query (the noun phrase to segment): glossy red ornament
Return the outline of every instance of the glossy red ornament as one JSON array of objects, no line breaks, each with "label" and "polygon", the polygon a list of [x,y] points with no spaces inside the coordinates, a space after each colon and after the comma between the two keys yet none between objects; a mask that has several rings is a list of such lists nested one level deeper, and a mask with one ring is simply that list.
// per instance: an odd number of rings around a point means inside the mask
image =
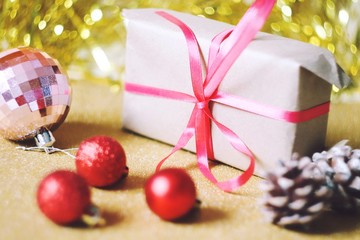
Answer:
[{"label": "glossy red ornament", "polygon": [[91,204],[90,199],[91,193],[86,181],[76,173],[66,170],[59,170],[47,175],[41,182],[38,188],[37,195],[37,200],[40,210],[50,219],[56,223],[61,224],[68,224],[80,219],[83,213],[85,213],[87,207]]},{"label": "glossy red ornament", "polygon": [[82,176],[91,186],[100,187],[108,186],[115,183],[123,177],[127,175],[128,170],[126,166],[126,157],[123,147],[114,139],[107,136],[96,136],[83,140],[80,145],[76,155],[76,167],[78,174]]},{"label": "glossy red ornament", "polygon": [[160,171],[151,176],[145,183],[145,192],[147,204],[152,211],[164,220],[175,220],[187,214],[194,206],[196,202],[196,190],[194,182],[188,174],[184,170],[176,168],[169,168]]}]

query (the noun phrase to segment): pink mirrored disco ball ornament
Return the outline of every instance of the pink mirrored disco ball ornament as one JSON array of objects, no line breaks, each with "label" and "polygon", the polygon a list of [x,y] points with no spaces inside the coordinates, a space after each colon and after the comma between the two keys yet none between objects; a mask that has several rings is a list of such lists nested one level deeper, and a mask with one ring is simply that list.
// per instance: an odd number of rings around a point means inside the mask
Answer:
[{"label": "pink mirrored disco ball ornament", "polygon": [[66,74],[62,69],[58,61],[54,59],[44,52],[39,50],[27,47],[20,47],[4,51],[0,53],[0,135],[9,140],[19,141],[34,138],[38,147],[48,147],[52,146],[55,140],[51,132],[60,126],[65,119],[70,109],[71,95],[71,91]]}]

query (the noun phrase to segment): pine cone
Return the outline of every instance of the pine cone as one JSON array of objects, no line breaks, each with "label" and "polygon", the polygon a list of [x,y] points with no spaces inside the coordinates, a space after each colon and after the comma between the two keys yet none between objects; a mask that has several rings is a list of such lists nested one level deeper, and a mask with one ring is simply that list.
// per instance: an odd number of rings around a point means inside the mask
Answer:
[{"label": "pine cone", "polygon": [[328,186],[333,189],[334,193],[331,202],[333,209],[338,210],[351,211],[356,210],[360,205],[360,150],[357,149],[353,150],[350,146],[346,145],[347,141],[341,141],[330,149],[329,151],[324,151],[320,153],[315,153],[312,158],[313,162],[315,162],[326,176]]},{"label": "pine cone", "polygon": [[328,207],[328,200],[333,192],[326,185],[326,178],[320,171],[316,164],[312,162],[309,157],[305,157],[299,158],[298,154],[293,154],[291,161],[281,162],[274,172],[269,172],[267,179],[262,186],[266,193],[262,203],[265,205],[265,211],[266,215],[272,223],[283,226],[300,225],[309,223],[321,214]]}]

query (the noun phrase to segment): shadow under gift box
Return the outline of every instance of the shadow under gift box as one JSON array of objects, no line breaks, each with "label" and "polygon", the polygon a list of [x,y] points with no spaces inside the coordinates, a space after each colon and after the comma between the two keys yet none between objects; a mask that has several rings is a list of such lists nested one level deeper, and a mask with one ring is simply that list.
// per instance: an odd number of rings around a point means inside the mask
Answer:
[{"label": "shadow under gift box", "polygon": [[[294,40],[259,32],[256,37],[238,58],[227,74],[219,87],[219,91],[287,111],[301,111],[329,101],[333,83],[340,88],[348,85],[350,80],[337,65],[331,53],[324,49]],[[193,95],[190,73],[188,51],[185,38],[179,27],[156,14],[157,9],[138,9],[123,11],[127,32],[126,57],[126,82],[176,91]],[[311,120],[297,124],[273,119],[215,103],[212,111],[214,118],[235,132],[255,155],[257,162],[254,174],[264,176],[263,170],[273,167],[279,159],[288,160],[294,151],[304,155],[310,155],[314,152],[324,150],[328,115],[326,114]],[[124,98],[123,127],[140,134],[172,145],[176,144],[190,117],[194,104],[175,100],[141,95],[125,92]],[[233,26],[220,22],[173,11],[166,11],[181,20],[190,27],[197,37],[204,59],[207,59],[211,40],[219,33]],[[248,158],[233,149],[214,124],[212,132],[215,159],[240,169],[246,169],[249,163]],[[187,150],[196,151],[193,138],[186,147]]]}]

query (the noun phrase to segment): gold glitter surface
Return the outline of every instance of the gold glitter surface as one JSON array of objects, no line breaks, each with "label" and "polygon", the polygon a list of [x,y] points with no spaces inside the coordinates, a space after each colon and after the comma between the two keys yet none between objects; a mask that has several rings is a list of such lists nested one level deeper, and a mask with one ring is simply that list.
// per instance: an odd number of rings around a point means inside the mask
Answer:
[{"label": "gold glitter surface", "polygon": [[[230,23],[236,24],[249,6],[254,1],[250,0],[195,0],[188,1],[178,0],[133,0],[129,1],[117,0],[57,0],[49,1],[35,0],[31,1],[3,0],[0,4],[0,50],[21,46],[31,46],[44,50],[56,58],[68,69],[72,80],[92,80],[118,86],[123,77],[124,67],[124,48],[126,35],[121,16],[122,8],[165,8],[189,13]],[[272,33],[310,43],[327,49],[334,54],[339,63],[354,81],[354,85],[360,89],[360,52],[358,48],[360,44],[359,32],[360,28],[360,0],[307,0],[278,0],[263,30]]]},{"label": "gold glitter surface", "polygon": [[[333,213],[326,214],[322,220],[315,223],[308,232],[298,232],[280,228],[267,223],[263,217],[259,203],[262,193],[258,186],[261,179],[255,177],[235,194],[223,193],[203,177],[197,168],[195,155],[181,150],[164,165],[185,168],[193,178],[196,184],[199,198],[202,202],[201,209],[183,221],[176,223],[162,221],[150,211],[146,205],[143,189],[144,180],[152,174],[158,161],[170,152],[170,146],[133,134],[120,129],[121,95],[110,92],[108,87],[85,82],[76,82],[72,85],[74,94],[73,104],[67,119],[54,134],[57,140],[55,146],[61,148],[77,147],[83,139],[91,136],[103,134],[111,136],[121,142],[127,154],[130,173],[126,180],[109,189],[92,188],[92,202],[101,208],[107,221],[106,225],[100,228],[88,229],[79,226],[67,227],[56,225],[42,215],[36,204],[35,193],[40,180],[48,173],[57,169],[75,169],[74,160],[69,156],[59,153],[48,154],[36,152],[24,152],[14,148],[20,144],[0,138],[0,231],[1,239],[68,239],[183,239],[316,239],[356,239],[360,233],[359,215],[345,215]],[[332,105],[330,116],[329,135],[329,144],[341,139],[350,138],[353,147],[360,147],[360,140],[355,141],[360,127],[355,117],[360,115],[360,105]],[[212,165],[213,172],[222,180],[239,174],[238,170],[222,165]],[[347,119],[347,123],[344,127],[343,119]]]}]

